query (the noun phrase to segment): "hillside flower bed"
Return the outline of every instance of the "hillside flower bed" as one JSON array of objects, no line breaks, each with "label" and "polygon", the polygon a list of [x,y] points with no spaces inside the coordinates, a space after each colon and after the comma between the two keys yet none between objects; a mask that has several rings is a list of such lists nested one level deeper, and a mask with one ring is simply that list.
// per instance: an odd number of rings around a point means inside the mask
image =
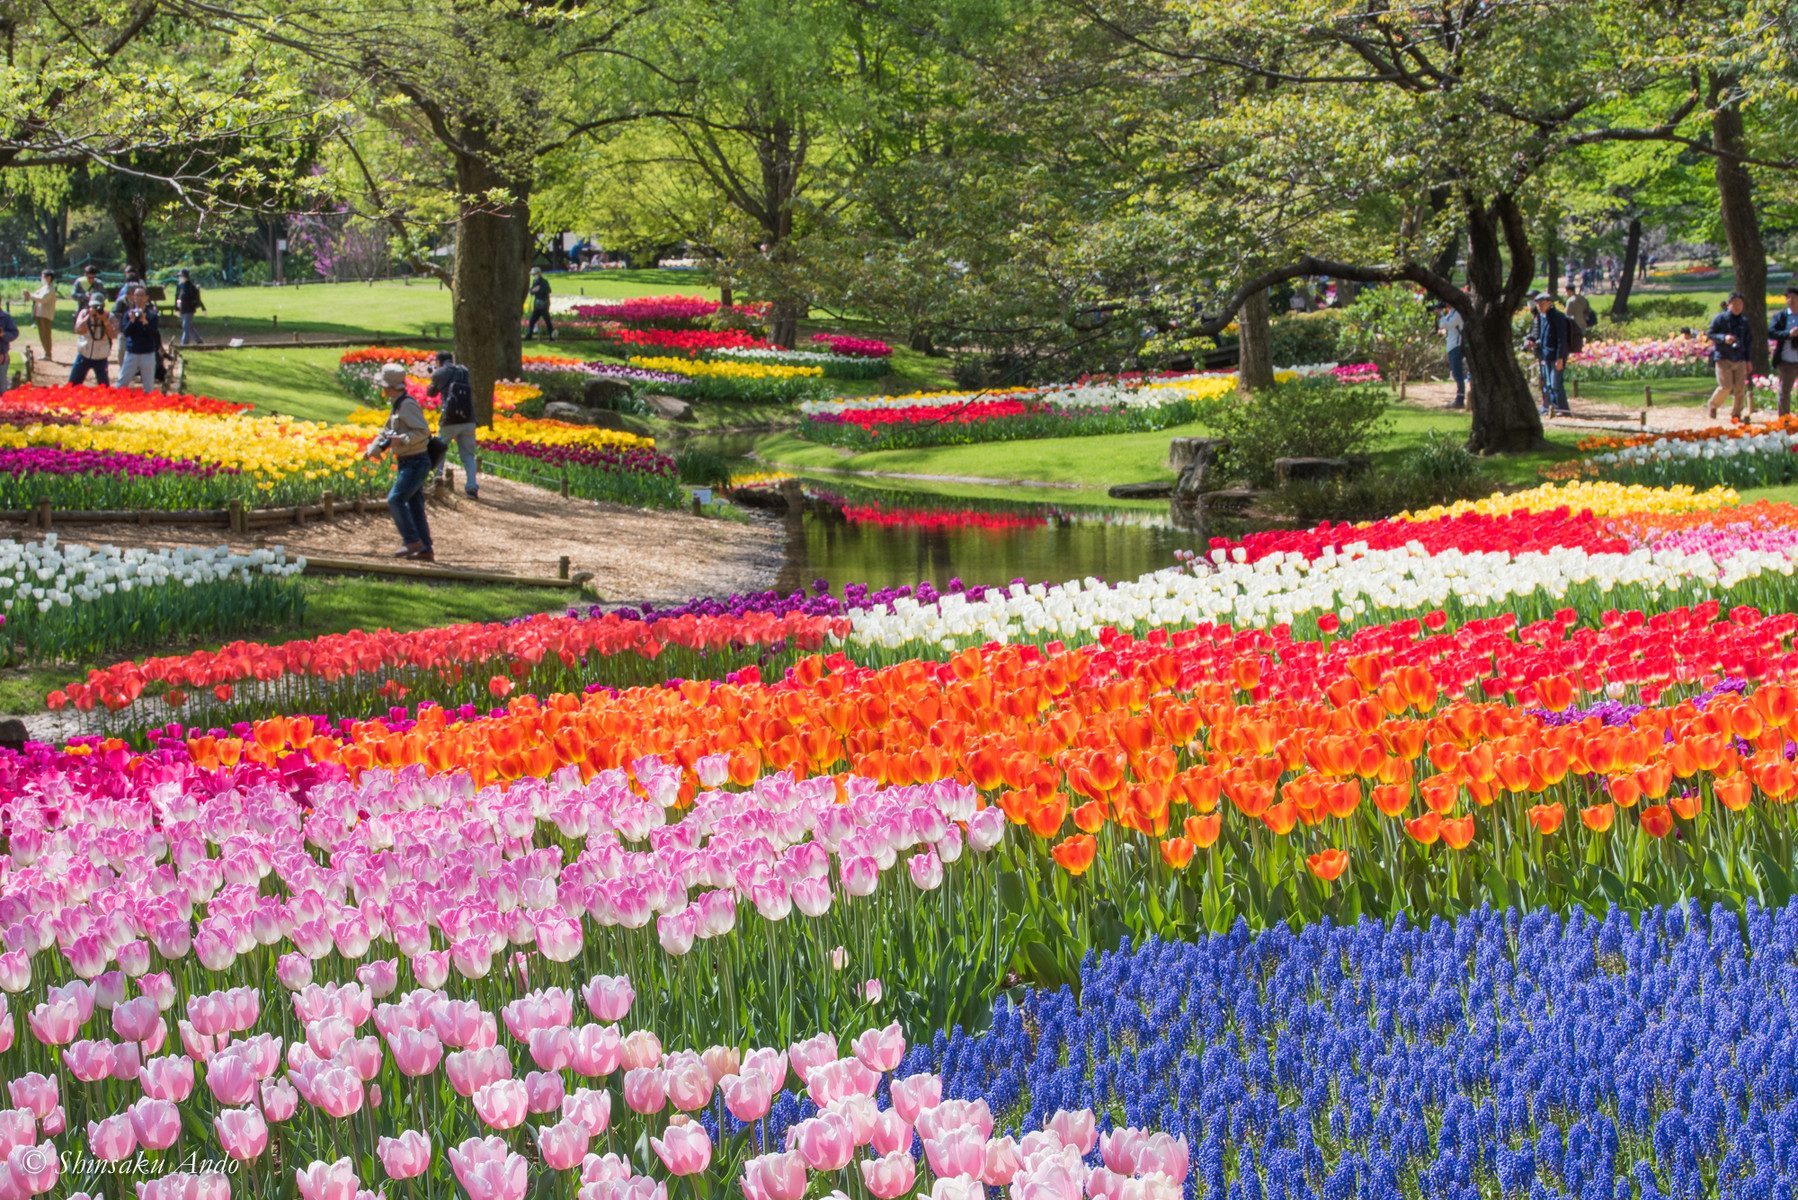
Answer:
[{"label": "hillside flower bed", "polygon": [[783,402],[812,400],[827,394],[822,367],[802,365],[778,365],[758,362],[634,356],[628,361],[632,367],[677,375],[684,378],[684,383],[668,385],[667,393],[680,398],[752,402]]},{"label": "hillside flower bed", "polygon": [[483,464],[489,461],[515,471],[546,470],[566,479],[570,496],[650,508],[678,508],[687,495],[680,483],[673,459],[640,444],[610,444],[599,447],[580,445],[548,445],[538,442],[499,438],[481,443],[480,453]]},{"label": "hillside flower bed", "polygon": [[1775,486],[1791,479],[1798,470],[1793,451],[1798,445],[1798,433],[1782,429],[1768,429],[1756,432],[1729,431],[1704,439],[1664,439],[1594,455],[1584,464],[1589,474],[1602,478],[1649,485],[1685,484],[1694,486],[1721,485],[1737,488]]},{"label": "hillside flower bed", "polygon": [[155,551],[65,543],[53,531],[38,542],[0,541],[0,665],[76,662],[134,647],[163,646],[196,637],[239,634],[257,627],[296,623],[304,614],[304,600],[295,577],[304,569],[305,559],[289,560],[279,548],[238,555],[224,547]]},{"label": "hillside flower bed", "polygon": [[1712,348],[1709,339],[1701,334],[1684,335],[1677,334],[1666,337],[1618,341],[1589,341],[1584,350],[1568,358],[1567,379],[1588,382],[1647,380],[1709,374]]},{"label": "hillside flower bed", "polygon": [[[720,302],[696,296],[666,295],[610,301],[584,299],[571,306],[570,312],[575,321],[603,322],[648,329],[692,329],[700,321],[717,315],[722,307]],[[753,322],[765,320],[768,304],[734,305],[730,313],[739,320]]]},{"label": "hillside flower bed", "polygon": [[788,350],[776,347],[756,348],[719,348],[697,352],[704,357],[719,361],[737,361],[782,366],[817,367],[826,378],[849,379],[872,379],[884,376],[888,369],[886,358],[878,356],[861,356],[803,350]]}]

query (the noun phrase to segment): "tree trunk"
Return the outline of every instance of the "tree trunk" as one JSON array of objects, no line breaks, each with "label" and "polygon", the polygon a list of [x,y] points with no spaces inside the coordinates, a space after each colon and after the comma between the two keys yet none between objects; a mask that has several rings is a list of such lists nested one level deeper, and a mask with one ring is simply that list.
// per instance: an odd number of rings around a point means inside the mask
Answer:
[{"label": "tree trunk", "polygon": [[1240,351],[1237,388],[1243,396],[1273,387],[1275,383],[1271,347],[1271,330],[1267,289],[1257,289],[1243,304],[1237,315]]},{"label": "tree trunk", "polygon": [[1642,224],[1639,217],[1632,217],[1627,228],[1624,257],[1617,288],[1609,312],[1614,321],[1626,318],[1628,313],[1628,303],[1640,257],[1641,248]]},{"label": "tree trunk", "polygon": [[[1463,346],[1469,375],[1468,400],[1472,424],[1467,447],[1473,452],[1508,453],[1537,449],[1543,442],[1541,416],[1513,347],[1512,320],[1534,273],[1533,256],[1523,220],[1512,198],[1500,195],[1489,208],[1469,193],[1465,198],[1468,221],[1467,265],[1469,302],[1464,312]],[[1512,255],[1509,277],[1505,276],[1500,236]]]},{"label": "tree trunk", "polygon": [[147,279],[148,266],[147,239],[145,232],[143,215],[130,195],[115,198],[108,206],[110,215],[120,238],[128,267],[136,272],[139,278]]},{"label": "tree trunk", "polygon": [[798,299],[793,297],[783,297],[772,302],[769,318],[769,341],[777,346],[792,350],[797,340],[797,329],[802,305]]},{"label": "tree trunk", "polygon": [[911,329],[908,336],[908,345],[911,350],[930,356],[935,355],[935,349],[932,330],[927,324],[916,324]]},{"label": "tree trunk", "polygon": [[[1719,191],[1721,219],[1728,241],[1735,278],[1735,290],[1742,295],[1751,337],[1750,345],[1753,372],[1764,375],[1769,369],[1766,303],[1766,255],[1752,193],[1752,180],[1744,164],[1718,157],[1715,161],[1715,173]],[[1740,154],[1745,152],[1743,122],[1738,107],[1719,107],[1713,114],[1713,147],[1721,152]]]},{"label": "tree trunk", "polygon": [[45,268],[54,271],[62,271],[67,265],[69,206],[65,200],[49,206],[33,205],[32,216],[39,246],[45,257]]},{"label": "tree trunk", "polygon": [[1551,228],[1545,238],[1544,252],[1546,281],[1545,290],[1558,296],[1559,290],[1560,265],[1556,232]]},{"label": "tree trunk", "polygon": [[[466,199],[458,223],[452,288],[454,345],[457,360],[469,370],[478,426],[493,424],[493,386],[498,380],[518,378],[522,372],[521,311],[527,291],[527,264],[536,249],[529,230],[528,185],[499,177],[483,159],[470,155],[457,156],[458,191]],[[513,200],[503,208],[472,202],[469,198],[491,195],[494,188],[503,189]]]}]

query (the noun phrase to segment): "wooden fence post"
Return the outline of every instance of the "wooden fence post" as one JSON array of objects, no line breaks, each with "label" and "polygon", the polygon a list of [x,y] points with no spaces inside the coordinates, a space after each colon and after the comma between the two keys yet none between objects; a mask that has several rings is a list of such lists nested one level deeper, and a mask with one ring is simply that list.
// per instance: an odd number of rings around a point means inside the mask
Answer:
[{"label": "wooden fence post", "polygon": [[1653,407],[1652,390],[1652,386],[1648,384],[1644,384],[1644,407]]},{"label": "wooden fence post", "polygon": [[46,497],[40,497],[38,504],[38,511],[39,525],[43,530],[48,531],[52,529],[52,504],[50,499]]},{"label": "wooden fence post", "polygon": [[570,556],[564,555],[559,557],[558,566],[558,578],[565,580],[569,578],[571,562]]},{"label": "wooden fence post", "polygon": [[247,520],[245,516],[242,498],[232,498],[229,503],[229,525],[232,532],[237,533],[247,533]]}]

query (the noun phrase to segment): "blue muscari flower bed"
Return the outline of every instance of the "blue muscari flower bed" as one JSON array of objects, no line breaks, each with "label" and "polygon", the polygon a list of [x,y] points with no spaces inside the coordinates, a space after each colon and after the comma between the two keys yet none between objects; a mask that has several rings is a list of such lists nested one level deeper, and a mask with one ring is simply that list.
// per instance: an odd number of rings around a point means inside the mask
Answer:
[{"label": "blue muscari flower bed", "polygon": [[1154,943],[1086,959],[1078,998],[1068,989],[1001,1003],[990,1030],[971,1036],[958,1029],[913,1047],[897,1074],[940,1070],[946,1097],[985,1097],[1003,1129],[1033,1131],[1057,1108],[1095,1107],[1102,1130],[1127,1124],[1185,1134],[1193,1148],[1186,1200],[1573,1198],[1577,1200],[1791,1199],[1798,1174],[1798,901],[1780,911],[1666,910],[1606,916],[1476,912],[1453,924],[1280,928],[1254,935],[1244,927],[1197,945]]}]

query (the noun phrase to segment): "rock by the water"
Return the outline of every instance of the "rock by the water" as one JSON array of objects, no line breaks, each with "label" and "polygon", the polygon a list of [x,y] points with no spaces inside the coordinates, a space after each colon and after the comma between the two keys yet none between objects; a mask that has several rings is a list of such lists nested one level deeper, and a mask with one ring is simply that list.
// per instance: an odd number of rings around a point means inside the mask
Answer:
[{"label": "rock by the water", "polygon": [[1113,485],[1108,490],[1108,497],[1122,499],[1152,499],[1169,498],[1173,495],[1174,481],[1155,481],[1142,483]]},{"label": "rock by the water", "polygon": [[690,403],[682,399],[665,395],[656,394],[643,397],[643,401],[655,415],[664,419],[682,422],[688,422],[696,420]]},{"label": "rock by the water", "polygon": [[1286,457],[1277,459],[1274,463],[1277,484],[1282,486],[1290,482],[1315,481],[1346,477],[1354,472],[1354,465],[1346,458]]},{"label": "rock by the water", "polygon": [[597,425],[594,412],[580,405],[562,401],[552,401],[545,405],[544,418],[579,425]]},{"label": "rock by the water", "polygon": [[596,377],[587,380],[582,384],[581,401],[586,407],[598,409],[612,409],[617,400],[630,395],[632,389],[628,382],[614,378]]}]

